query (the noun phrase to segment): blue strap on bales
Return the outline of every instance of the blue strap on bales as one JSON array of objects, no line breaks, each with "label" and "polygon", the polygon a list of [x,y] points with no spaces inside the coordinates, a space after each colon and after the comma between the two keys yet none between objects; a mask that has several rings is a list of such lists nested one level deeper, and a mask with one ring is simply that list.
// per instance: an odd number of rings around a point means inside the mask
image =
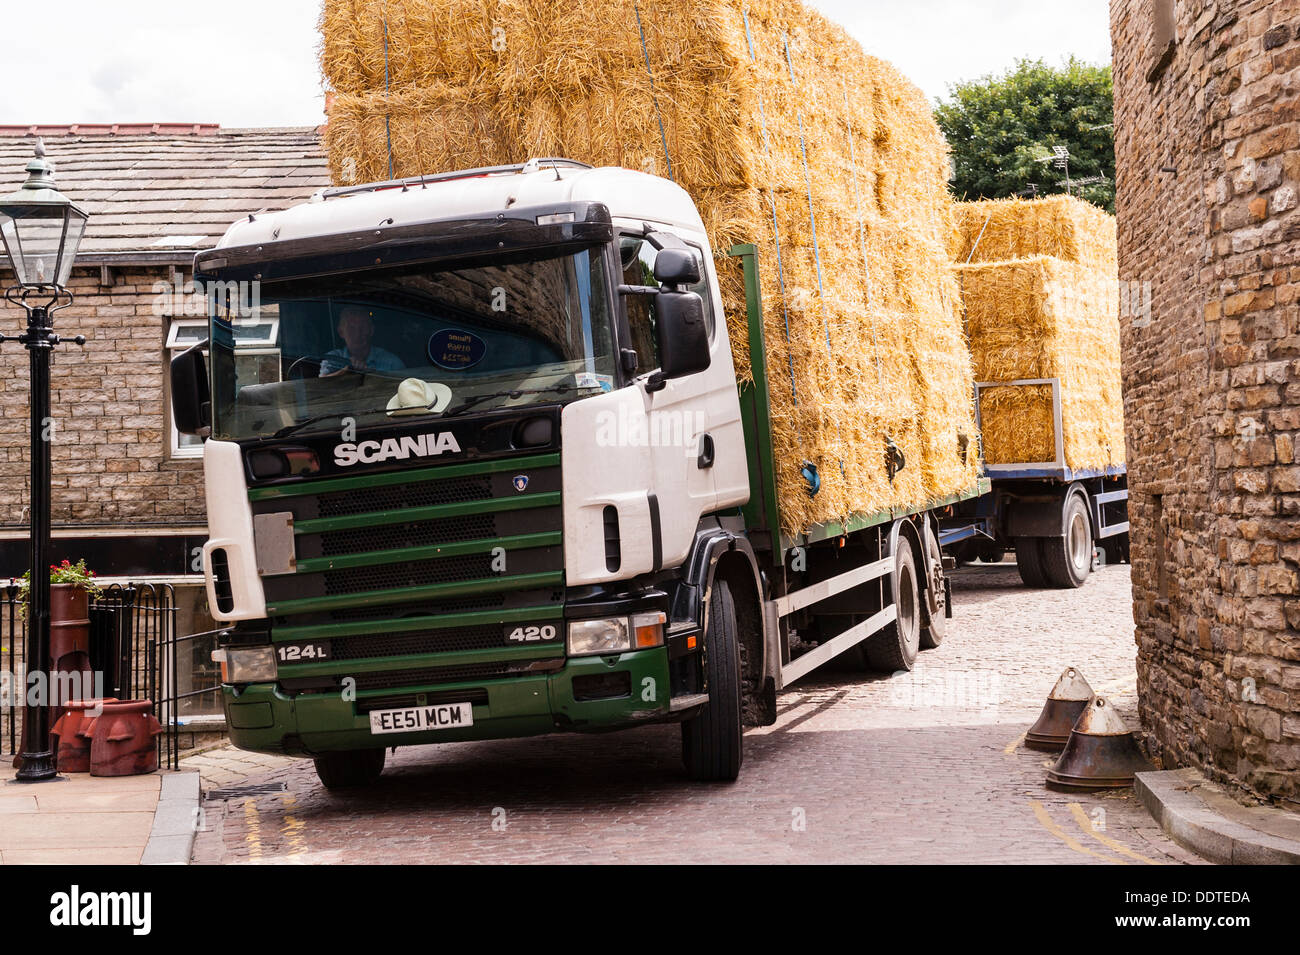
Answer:
[{"label": "blue strap on bales", "polygon": [[[765,117],[765,108],[761,90],[757,90],[760,113],[760,121],[765,153],[770,156],[770,145]],[[752,62],[757,63],[747,9],[742,9],[742,14],[749,54]]]},{"label": "blue strap on bales", "polygon": [[[849,101],[847,95],[847,89],[842,80],[842,90],[850,151],[851,165],[859,229],[859,240],[865,280],[868,306],[872,304],[874,293],[870,272],[865,237],[865,224],[856,161],[856,153]],[[883,373],[881,365],[879,347],[874,318],[868,311],[868,320],[873,342],[874,358],[878,373],[878,381],[883,390]]]},{"label": "blue strap on bales", "polygon": [[[824,295],[823,271],[821,262],[815,212],[811,187],[811,180],[807,156],[805,132],[801,108],[797,113],[800,132],[800,145],[805,176],[813,244],[819,292]],[[787,35],[784,39],[784,48],[792,83],[796,89],[798,84],[794,70]],[[828,322],[824,319],[824,328],[829,353],[831,347],[831,340]]]},{"label": "blue strap on bales", "polygon": [[[816,223],[816,219],[806,147],[806,140],[802,112],[799,108],[798,117],[800,132],[800,144],[805,177],[819,292],[824,301],[824,285]],[[783,39],[785,54],[793,88],[797,90],[798,84],[793,65],[787,34]],[[829,358],[834,358],[828,319],[823,309],[824,330]],[[848,484],[847,474],[843,459],[839,458],[839,466],[843,480]],[[837,418],[836,425],[837,435],[842,442],[842,432]]]},{"label": "blue strap on bales", "polygon": [[[788,305],[786,297],[782,254],[777,212],[773,194],[769,191],[769,201],[772,215],[779,284],[782,302],[785,337],[793,401],[796,406],[799,404],[792,352],[790,348],[790,329]],[[758,92],[758,99],[765,154],[769,156],[771,152],[765,117],[765,110],[761,91]],[[757,63],[747,9],[741,8],[749,54],[752,62]]]},{"label": "blue strap on bales", "polygon": [[391,131],[389,105],[390,83],[388,47],[388,28],[385,12],[381,14],[383,28],[383,43],[385,74],[385,99],[386,103],[385,122],[387,145],[388,177],[391,182],[394,178]]},{"label": "blue strap on bales", "polygon": [[772,215],[778,270],[779,287],[782,299],[785,336],[793,401],[798,406],[798,398],[793,359],[793,355],[790,346],[790,330],[788,306],[786,302],[786,296],[781,249],[780,236],[774,199],[770,199]]},{"label": "blue strap on bales", "polygon": [[662,114],[657,96],[653,72],[648,54],[648,50],[638,4],[634,1],[634,10],[645,64],[650,81],[653,100],[657,116],[661,139],[668,170],[668,178],[675,182]]}]

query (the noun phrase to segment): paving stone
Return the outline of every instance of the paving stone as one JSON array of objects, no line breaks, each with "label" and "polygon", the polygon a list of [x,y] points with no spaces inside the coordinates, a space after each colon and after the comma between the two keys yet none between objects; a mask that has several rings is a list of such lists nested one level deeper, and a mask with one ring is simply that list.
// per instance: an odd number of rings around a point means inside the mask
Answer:
[{"label": "paving stone", "polygon": [[206,830],[198,833],[193,859],[205,863],[631,862],[886,862],[1096,864],[1180,863],[1201,861],[1165,836],[1130,790],[1101,794],[1060,794],[1043,787],[1051,756],[1017,746],[1063,668],[1075,666],[1110,697],[1132,728],[1137,728],[1133,630],[1127,565],[1103,568],[1079,591],[1032,591],[1023,587],[1013,564],[965,567],[954,579],[955,616],[943,647],[925,653],[911,676],[867,675],[823,668],[787,689],[780,698],[778,725],[748,731],[741,779],[728,786],[694,785],[681,770],[679,728],[667,725],[596,736],[572,735],[399,749],[376,787],[336,796],[319,786],[310,760],[296,760],[234,780],[223,774],[221,786],[284,781],[287,793],[204,803]]}]

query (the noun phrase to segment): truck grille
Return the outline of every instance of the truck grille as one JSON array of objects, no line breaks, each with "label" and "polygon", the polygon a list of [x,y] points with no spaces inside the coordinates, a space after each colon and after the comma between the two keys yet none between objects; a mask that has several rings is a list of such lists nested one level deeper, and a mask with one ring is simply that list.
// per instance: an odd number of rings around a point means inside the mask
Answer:
[{"label": "truck grille", "polygon": [[[401,474],[359,475],[250,490],[254,514],[292,512],[297,572],[263,578],[273,641],[329,640],[331,660],[280,665],[282,679],[295,685],[344,676],[340,663],[358,661],[358,668],[345,670],[361,692],[503,678],[522,672],[535,662],[563,657],[562,641],[524,646],[508,642],[509,625],[549,623],[560,627],[564,589],[559,454],[414,469]],[[411,669],[367,670],[403,657],[418,657],[420,665]],[[429,655],[456,653],[446,666],[429,666]],[[528,475],[523,490],[516,489],[515,475]]]},{"label": "truck grille", "polygon": [[320,547],[322,556],[338,556],[353,553],[394,548],[406,548],[487,539],[494,536],[497,522],[493,515],[474,515],[466,517],[382,527],[355,529],[319,534]]},{"label": "truck grille", "polygon": [[382,633],[360,636],[339,638],[332,641],[331,652],[334,659],[359,659],[393,657],[467,650],[484,650],[502,647],[502,625],[485,626],[424,631],[407,634],[390,634]]}]

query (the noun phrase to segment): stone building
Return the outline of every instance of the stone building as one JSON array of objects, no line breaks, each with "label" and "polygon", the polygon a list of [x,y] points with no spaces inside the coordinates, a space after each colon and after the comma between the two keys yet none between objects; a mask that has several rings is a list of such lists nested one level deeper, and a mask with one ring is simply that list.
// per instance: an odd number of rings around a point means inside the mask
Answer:
[{"label": "stone building", "polygon": [[1141,717],[1150,750],[1168,767],[1192,765],[1246,793],[1300,809],[1300,472],[1296,446],[1300,428],[1300,3],[1295,0],[1113,0],[1118,202],[1125,394],[1130,470],[1132,556]]},{"label": "stone building", "polygon": [[[76,301],[54,317],[59,334],[86,336],[84,350],[67,344],[56,352],[52,372],[53,560],[85,558],[101,577],[169,583],[175,586],[181,634],[210,629],[196,556],[207,537],[200,442],[176,434],[170,423],[167,368],[171,356],[205,337],[202,298],[192,292],[192,262],[196,251],[212,247],[233,221],[254,212],[287,207],[330,184],[317,129],[222,129],[213,125],[0,126],[0,195],[19,187],[39,135],[54,167],[57,188],[91,215],[70,284]],[[17,576],[27,569],[30,450],[27,354],[18,343],[0,344],[0,579]],[[0,306],[0,334],[17,334],[26,320],[20,308]],[[270,330],[261,352],[275,353],[275,329]],[[0,267],[0,285],[8,287],[12,274]]]}]

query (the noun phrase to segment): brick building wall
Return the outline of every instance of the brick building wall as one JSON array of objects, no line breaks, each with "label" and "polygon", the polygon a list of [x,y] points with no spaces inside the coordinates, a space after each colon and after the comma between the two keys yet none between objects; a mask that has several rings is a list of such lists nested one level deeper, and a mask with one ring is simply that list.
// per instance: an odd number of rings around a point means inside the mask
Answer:
[{"label": "brick building wall", "polygon": [[[52,453],[53,558],[84,559],[101,574],[132,578],[193,576],[196,551],[207,535],[201,458],[173,455],[168,410],[168,333],[174,319],[201,320],[203,310],[185,288],[195,251],[213,247],[232,222],[246,215],[297,204],[328,184],[328,172],[317,129],[227,129],[205,124],[128,124],[69,126],[39,125],[0,127],[0,194],[19,187],[40,136],[60,190],[90,215],[71,283],[76,302],[54,316],[57,332],[87,336],[85,349],[68,344],[56,351],[52,374],[52,408],[55,425]],[[0,346],[0,579],[26,570],[30,455],[27,355],[17,342]],[[0,334],[18,333],[26,320],[21,309],[0,305]],[[176,297],[158,293],[158,283],[182,290]],[[168,314],[178,304],[187,315]]]},{"label": "brick building wall", "polygon": [[[1300,808],[1300,479],[1296,445],[1300,425],[1300,0],[1195,1],[1112,0],[1121,283],[1129,292],[1121,329],[1130,475],[1133,576],[1141,717],[1149,748],[1167,767],[1194,765],[1244,791]],[[1150,283],[1150,309],[1144,307],[1143,283]]]},{"label": "brick building wall", "polygon": [[[167,398],[165,344],[170,317],[159,312],[155,283],[174,281],[169,267],[114,269],[111,286],[102,287],[100,269],[75,269],[71,286],[76,301],[55,315],[55,330],[63,336],[85,335],[84,349],[67,343],[56,350],[51,375],[51,401],[54,423],[52,450],[52,517],[55,525],[124,529],[134,526],[205,526],[202,465],[199,459],[172,459],[164,402]],[[5,344],[0,371],[0,527],[24,527],[30,478],[28,354],[16,343]],[[16,334],[25,324],[24,312],[14,307],[0,312],[0,332]]]}]

